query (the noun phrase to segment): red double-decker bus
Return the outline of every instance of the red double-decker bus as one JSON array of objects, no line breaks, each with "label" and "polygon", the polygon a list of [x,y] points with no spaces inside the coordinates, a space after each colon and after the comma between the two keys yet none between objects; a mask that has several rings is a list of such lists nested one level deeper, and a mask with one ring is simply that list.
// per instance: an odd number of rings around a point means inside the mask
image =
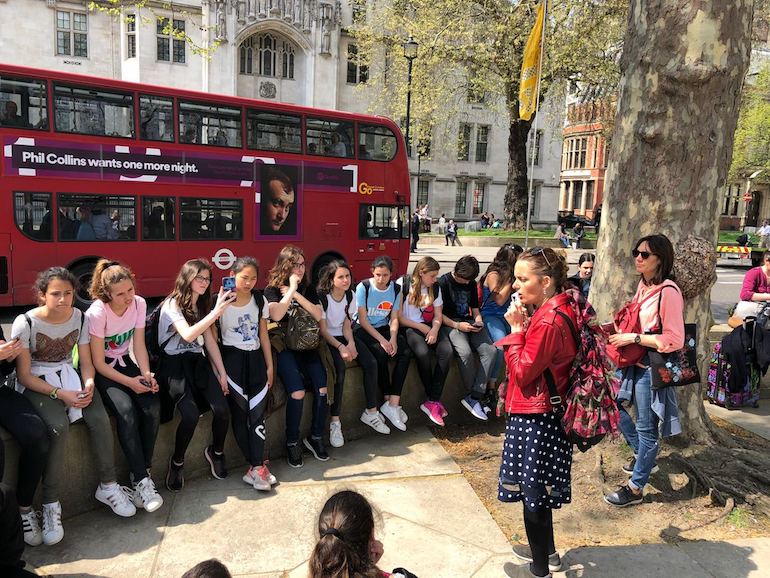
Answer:
[{"label": "red double-decker bus", "polygon": [[201,255],[213,261],[217,278],[226,273],[237,255],[257,256],[265,273],[284,244],[291,243],[303,248],[314,277],[329,260],[341,257],[351,263],[355,277],[365,278],[374,255],[391,255],[399,272],[407,268],[409,253],[409,174],[403,139],[396,124],[385,118],[159,87],[0,64],[0,136],[4,153],[0,169],[0,307],[32,303],[31,286],[38,271],[53,265],[66,266],[86,283],[98,258],[105,257],[128,263],[136,273],[143,296],[160,296],[169,293],[181,262]]}]

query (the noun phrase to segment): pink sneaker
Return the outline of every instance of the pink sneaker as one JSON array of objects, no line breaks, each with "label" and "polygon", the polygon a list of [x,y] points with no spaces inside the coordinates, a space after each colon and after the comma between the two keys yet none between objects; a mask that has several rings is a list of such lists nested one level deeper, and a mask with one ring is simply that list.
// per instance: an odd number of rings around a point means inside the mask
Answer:
[{"label": "pink sneaker", "polygon": [[439,401],[440,402],[436,402],[439,407],[440,411],[442,417],[446,417],[448,414],[448,412],[441,402]]},{"label": "pink sneaker", "polygon": [[431,401],[427,401],[421,404],[420,408],[429,418],[433,423],[439,426],[445,426],[441,413],[440,403]]}]

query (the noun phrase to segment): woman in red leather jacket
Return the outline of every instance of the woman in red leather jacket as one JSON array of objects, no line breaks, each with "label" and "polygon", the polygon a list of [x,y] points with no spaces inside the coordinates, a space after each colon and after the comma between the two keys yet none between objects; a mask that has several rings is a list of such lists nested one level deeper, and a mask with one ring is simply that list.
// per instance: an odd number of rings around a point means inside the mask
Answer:
[{"label": "woman in red leather jacket", "polygon": [[550,371],[560,395],[565,398],[569,372],[578,349],[567,321],[559,312],[565,313],[578,329],[571,298],[566,292],[568,266],[552,249],[536,247],[525,252],[518,259],[515,268],[516,288],[519,299],[514,299],[505,316],[511,327],[511,334],[496,343],[505,347],[505,358],[509,382],[505,405],[508,419],[500,472],[498,499],[505,502],[522,501],[524,506],[524,522],[529,544],[514,546],[513,551],[516,558],[531,564],[517,568],[519,577],[544,577],[561,568],[561,561],[554,544],[552,510],[571,501],[571,468],[572,446],[565,435],[559,417],[553,412],[544,373]]}]

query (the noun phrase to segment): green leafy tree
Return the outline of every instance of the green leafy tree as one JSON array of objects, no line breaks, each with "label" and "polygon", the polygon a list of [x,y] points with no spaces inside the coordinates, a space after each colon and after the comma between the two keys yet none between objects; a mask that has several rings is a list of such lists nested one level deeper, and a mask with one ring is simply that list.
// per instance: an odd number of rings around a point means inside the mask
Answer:
[{"label": "green leafy tree", "polygon": [[[388,115],[397,119],[404,118],[407,86],[406,60],[403,56],[403,43],[410,34],[420,45],[418,58],[413,61],[411,139],[416,143],[427,142],[437,129],[445,136],[438,140],[448,147],[455,147],[458,121],[469,103],[483,95],[485,104],[500,114],[509,130],[507,188],[504,203],[504,214],[507,227],[524,228],[526,221],[528,182],[526,144],[533,120],[519,119],[519,82],[522,54],[535,18],[538,0],[485,0],[470,2],[463,0],[395,0],[389,3],[369,4],[367,17],[354,25],[350,31],[356,39],[361,57],[369,64],[371,111]],[[568,81],[587,86],[615,88],[618,78],[617,61],[627,9],[627,0],[565,0],[549,4],[541,98],[557,84]]]},{"label": "green leafy tree", "polygon": [[744,85],[743,100],[735,136],[732,164],[730,170],[730,175],[732,179],[743,177],[760,169],[770,169],[770,65],[765,64],[760,70],[754,83]]}]

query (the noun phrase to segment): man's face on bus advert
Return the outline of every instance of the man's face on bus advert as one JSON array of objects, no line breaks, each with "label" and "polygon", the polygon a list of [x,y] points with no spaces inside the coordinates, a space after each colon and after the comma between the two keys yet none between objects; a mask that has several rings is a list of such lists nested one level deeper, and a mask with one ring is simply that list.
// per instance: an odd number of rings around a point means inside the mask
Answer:
[{"label": "man's face on bus advert", "polygon": [[280,232],[294,207],[295,197],[295,193],[289,182],[283,182],[277,179],[271,179],[268,184],[266,209],[267,223],[271,232],[276,233]]}]

